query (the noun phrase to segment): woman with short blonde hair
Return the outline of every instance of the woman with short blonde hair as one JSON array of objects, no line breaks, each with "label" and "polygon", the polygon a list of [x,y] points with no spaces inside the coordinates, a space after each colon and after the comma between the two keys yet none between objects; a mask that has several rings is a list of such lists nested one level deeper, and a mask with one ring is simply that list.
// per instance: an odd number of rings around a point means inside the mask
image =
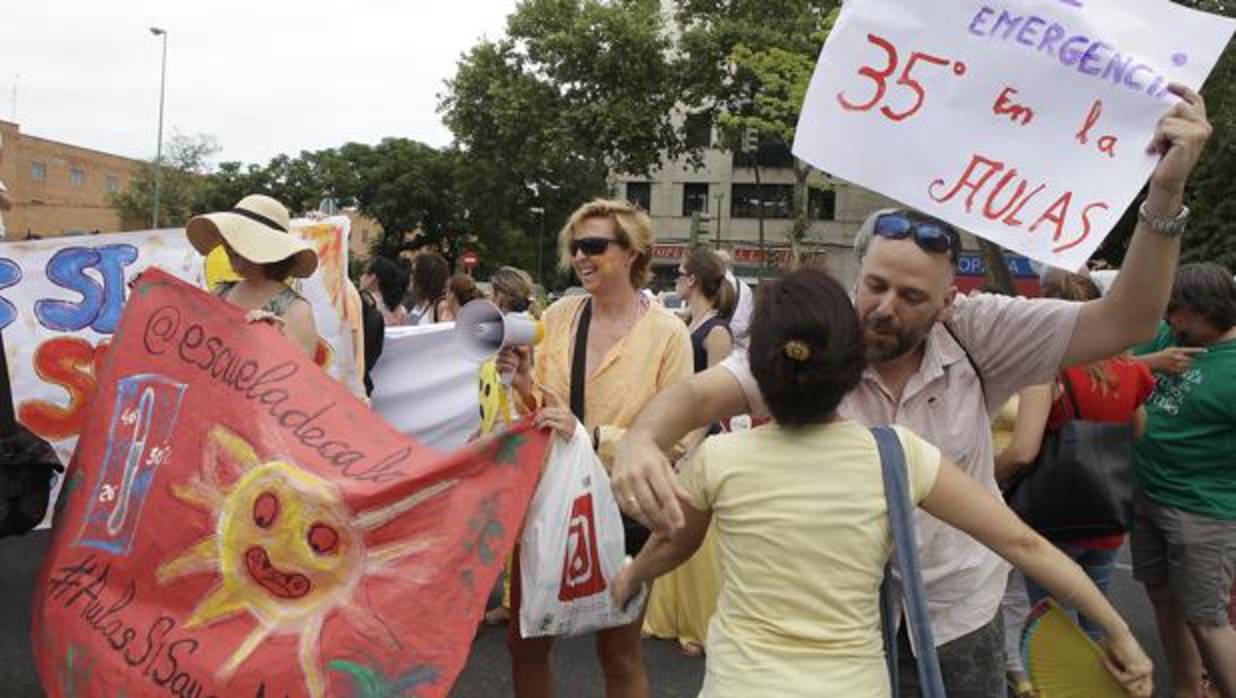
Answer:
[{"label": "woman with short blonde hair", "polygon": [[[661,306],[650,302],[640,290],[649,278],[653,234],[650,218],[627,202],[597,200],[582,206],[571,216],[561,232],[562,264],[573,270],[587,294],[564,297],[543,313],[544,339],[536,348],[533,363],[527,351],[507,350],[499,357],[499,370],[514,372],[513,389],[524,410],[539,409],[537,423],[570,440],[579,421],[587,427],[602,463],[609,467],[616,442],[647,401],[663,388],[692,374],[692,351],[685,324]],[[597,632],[597,651],[604,675],[608,698],[647,698],[650,689],[641,656],[640,620],[627,625]],[[553,694],[549,655],[552,638],[522,638],[519,627],[521,583],[518,561],[512,574],[512,620],[508,634],[516,696],[520,698],[545,698]],[[649,533],[632,520],[624,520],[628,554],[636,554]],[[579,384],[573,385],[573,376],[583,376]]]},{"label": "woman with short blonde hair", "polygon": [[651,279],[651,262],[654,237],[652,222],[649,216],[634,205],[626,201],[596,199],[578,208],[566,222],[559,234],[560,267],[565,270],[571,270],[573,254],[570,247],[575,232],[583,221],[592,218],[606,218],[614,222],[614,237],[624,248],[634,253],[630,269],[630,282],[635,289],[643,289]]}]

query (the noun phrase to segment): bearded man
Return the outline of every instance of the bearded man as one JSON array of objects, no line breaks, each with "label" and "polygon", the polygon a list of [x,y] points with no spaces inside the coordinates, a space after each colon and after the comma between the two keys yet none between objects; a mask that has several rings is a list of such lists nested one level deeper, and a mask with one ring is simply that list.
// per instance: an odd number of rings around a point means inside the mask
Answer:
[{"label": "bearded man", "polygon": [[[878,211],[864,222],[855,244],[862,263],[854,299],[863,326],[869,366],[859,386],[842,401],[840,415],[868,425],[900,424],[923,436],[998,497],[989,418],[1021,387],[1052,382],[1062,368],[1107,358],[1153,337],[1169,301],[1188,210],[1183,204],[1184,186],[1211,132],[1202,99],[1192,90],[1175,84],[1171,89],[1181,100],[1159,121],[1151,148],[1160,154],[1127,256],[1107,296],[1087,303],[981,295],[967,298],[958,295],[954,277],[961,239],[949,224],[906,209]],[[945,687],[950,698],[998,698],[1004,695],[1003,629],[998,614],[1009,567],[970,537],[921,512],[917,514],[919,554]],[[768,414],[744,352],[737,352],[720,365],[671,386],[648,403],[620,443],[612,474],[614,492],[623,511],[664,535],[673,535],[683,522],[673,470],[665,454],[673,443],[691,430],[739,413]],[[918,695],[915,661],[903,628],[899,651],[901,695]],[[820,454],[820,477],[828,477],[827,454]]]}]

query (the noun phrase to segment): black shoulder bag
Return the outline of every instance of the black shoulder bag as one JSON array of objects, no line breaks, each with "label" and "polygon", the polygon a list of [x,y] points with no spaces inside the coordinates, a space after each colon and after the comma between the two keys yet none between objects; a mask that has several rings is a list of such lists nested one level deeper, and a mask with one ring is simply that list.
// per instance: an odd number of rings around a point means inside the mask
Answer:
[{"label": "black shoulder bag", "polygon": [[[577,323],[572,361],[570,384],[570,409],[581,423],[585,423],[585,395],[588,334],[592,315],[590,298],[584,301]],[[625,544],[625,552],[632,556],[637,555],[651,535],[650,530],[625,514],[622,514]]]},{"label": "black shoulder bag", "polygon": [[1133,483],[1132,466],[1133,429],[1130,423],[1107,423],[1088,421],[1082,418],[1072,384],[1066,372],[1060,375],[1072,416],[1058,429],[1046,434],[1038,457],[1029,473],[1022,478],[1007,497],[1010,507],[1030,526],[1049,539],[1064,540],[1118,534],[1128,531],[1132,522]]}]

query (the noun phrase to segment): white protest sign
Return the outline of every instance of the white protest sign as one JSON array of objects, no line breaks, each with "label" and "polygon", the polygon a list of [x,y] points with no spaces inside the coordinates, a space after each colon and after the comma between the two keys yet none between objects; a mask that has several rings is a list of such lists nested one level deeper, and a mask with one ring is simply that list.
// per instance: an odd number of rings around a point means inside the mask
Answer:
[{"label": "white protest sign", "polygon": [[793,153],[821,170],[876,191],[1034,259],[1063,268],[1078,269],[1090,257],[1145,183],[1159,158],[1146,152],[1157,121],[1177,101],[1165,86],[1175,81],[1199,90],[1236,28],[1236,21],[1183,8],[1166,0],[1010,0],[986,2],[967,0],[851,0],[846,3],[822,51],[798,124]]},{"label": "white protest sign", "polygon": [[[128,282],[152,266],[201,287],[213,285],[211,265],[190,246],[182,228],[150,231],[0,243],[0,323],[17,420],[52,445],[62,462],[68,463],[84,423],[86,408],[96,388],[96,372],[106,355],[129,295]],[[342,317],[343,279],[346,273],[347,218],[333,218],[322,221],[293,220],[294,231],[312,243],[322,261],[314,275],[298,284],[301,293],[312,303],[321,340],[315,361],[346,384],[352,362],[351,331]]]}]

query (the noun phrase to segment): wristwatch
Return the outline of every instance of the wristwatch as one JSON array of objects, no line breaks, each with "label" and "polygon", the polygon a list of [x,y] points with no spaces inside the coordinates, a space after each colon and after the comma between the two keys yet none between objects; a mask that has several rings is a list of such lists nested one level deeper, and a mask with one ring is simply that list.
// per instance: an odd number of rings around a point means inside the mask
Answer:
[{"label": "wristwatch", "polygon": [[1147,224],[1152,232],[1158,235],[1171,238],[1178,237],[1185,231],[1190,211],[1188,207],[1182,205],[1180,212],[1175,217],[1151,217],[1146,210],[1146,203],[1144,199],[1138,210],[1138,220]]}]

